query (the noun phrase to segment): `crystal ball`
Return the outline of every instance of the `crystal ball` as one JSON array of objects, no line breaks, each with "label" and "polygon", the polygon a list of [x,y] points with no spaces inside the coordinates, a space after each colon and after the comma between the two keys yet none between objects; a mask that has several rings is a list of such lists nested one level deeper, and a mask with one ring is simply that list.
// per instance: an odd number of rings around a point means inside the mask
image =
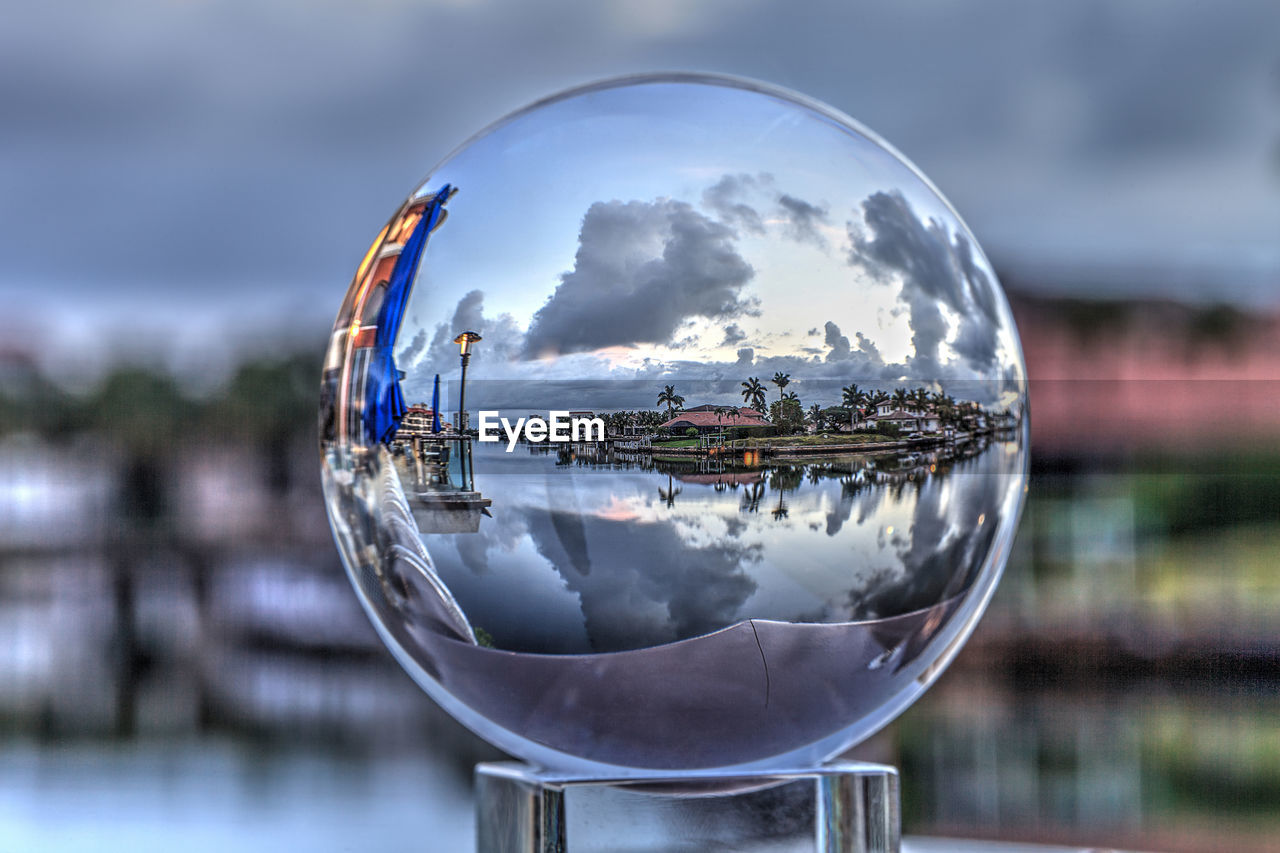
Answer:
[{"label": "crystal ball", "polygon": [[545,767],[610,776],[701,773],[810,766],[844,751],[893,719],[938,677],[974,628],[1008,559],[1027,480],[1026,374],[1014,323],[996,276],[970,230],[922,173],[874,133],[825,104],[756,82],[704,75],[660,75],[606,81],[555,95],[497,121],[448,155],[391,215],[359,263],[334,325],[323,373],[320,431],[326,507],[350,580],[382,639],[419,685],[458,720],[503,750]]}]

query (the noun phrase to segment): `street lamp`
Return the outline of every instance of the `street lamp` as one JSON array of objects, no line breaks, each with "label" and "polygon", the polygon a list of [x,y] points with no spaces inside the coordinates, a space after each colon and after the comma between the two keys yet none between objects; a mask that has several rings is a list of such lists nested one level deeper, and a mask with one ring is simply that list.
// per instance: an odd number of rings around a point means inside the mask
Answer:
[{"label": "street lamp", "polygon": [[459,406],[459,431],[465,433],[467,426],[467,421],[465,405],[465,387],[467,367],[469,362],[471,345],[482,340],[481,336],[476,332],[468,330],[461,333],[454,339],[454,343],[459,344],[461,349],[461,376]]}]

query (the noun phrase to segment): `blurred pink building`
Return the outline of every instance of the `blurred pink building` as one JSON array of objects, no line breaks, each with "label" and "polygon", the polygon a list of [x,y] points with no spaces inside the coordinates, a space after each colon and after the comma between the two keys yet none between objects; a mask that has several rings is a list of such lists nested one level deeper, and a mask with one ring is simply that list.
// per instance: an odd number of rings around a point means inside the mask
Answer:
[{"label": "blurred pink building", "polygon": [[1067,303],[1015,298],[1013,302],[1029,374],[1033,446],[1040,451],[1088,454],[1153,449],[1241,448],[1280,437],[1280,315],[1245,315],[1226,308],[1194,308],[1168,303]]}]

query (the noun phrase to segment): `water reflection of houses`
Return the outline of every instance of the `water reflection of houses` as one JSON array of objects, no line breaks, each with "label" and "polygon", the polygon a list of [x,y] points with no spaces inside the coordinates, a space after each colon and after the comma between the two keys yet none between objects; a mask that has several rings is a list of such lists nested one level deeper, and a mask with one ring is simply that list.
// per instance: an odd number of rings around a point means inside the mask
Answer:
[{"label": "water reflection of houses", "polygon": [[750,485],[761,482],[765,476],[761,470],[748,470],[746,471],[730,471],[679,473],[674,474],[675,478],[683,482],[701,485],[709,485],[718,489],[727,488],[735,488],[745,485]]}]

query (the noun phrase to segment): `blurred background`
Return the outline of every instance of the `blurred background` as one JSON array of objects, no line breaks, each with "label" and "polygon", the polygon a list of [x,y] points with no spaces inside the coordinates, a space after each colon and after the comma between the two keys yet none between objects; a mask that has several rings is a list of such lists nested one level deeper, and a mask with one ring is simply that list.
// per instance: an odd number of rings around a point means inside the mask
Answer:
[{"label": "blurred background", "polygon": [[0,840],[0,850],[468,850],[472,763],[496,755],[435,708],[381,648],[338,564],[320,497],[315,428],[321,351],[350,276],[376,230],[433,163],[487,122],[543,94],[605,75],[670,68],[738,73],[793,88],[833,104],[883,135],[923,169],[965,216],[998,269],[1015,309],[1032,378],[1033,462],[1029,506],[1003,583],[975,638],[927,696],[857,754],[900,765],[907,833],[1165,850],[1280,851],[1280,45],[1280,5],[1256,2],[884,2],[372,0],[366,3],[126,0],[10,6],[0,31]]}]

